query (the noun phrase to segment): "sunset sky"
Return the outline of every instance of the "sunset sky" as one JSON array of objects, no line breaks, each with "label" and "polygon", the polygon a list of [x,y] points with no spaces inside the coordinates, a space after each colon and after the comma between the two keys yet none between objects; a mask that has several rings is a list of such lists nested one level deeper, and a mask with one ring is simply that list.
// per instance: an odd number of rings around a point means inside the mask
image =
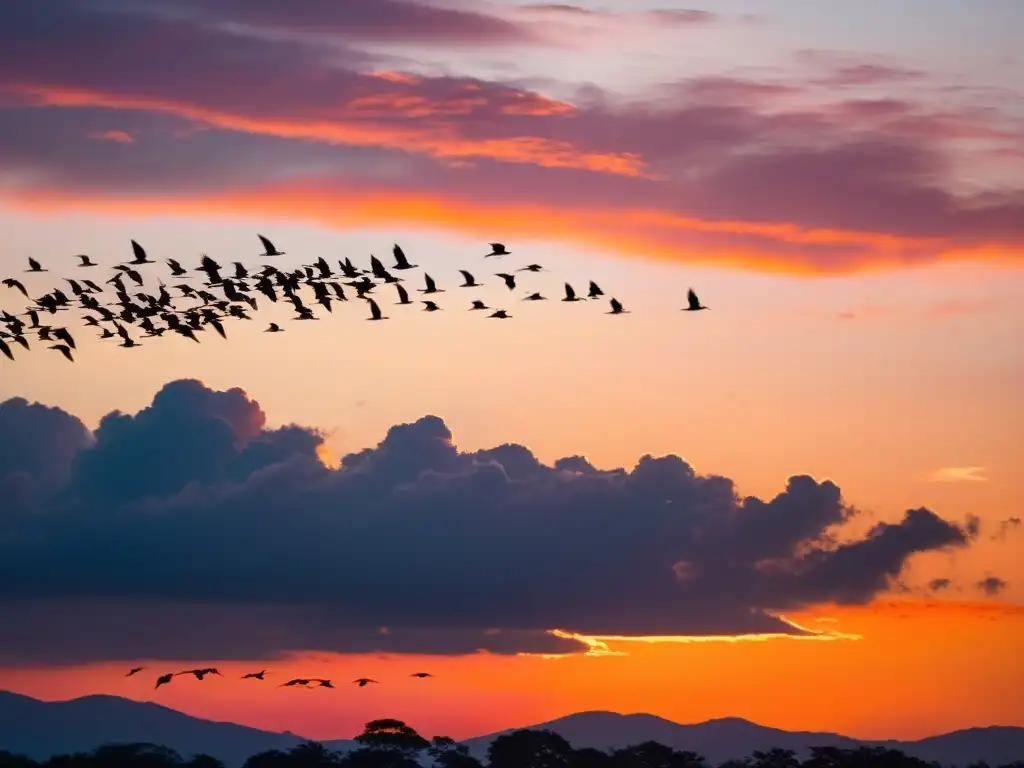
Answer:
[{"label": "sunset sky", "polygon": [[[1024,59],[1020,0],[862,0],[854,7],[800,0],[721,0],[678,6],[647,0],[539,4],[501,0],[50,0],[0,4],[0,276],[20,279],[34,298],[81,272],[74,255],[88,254],[105,268],[132,258],[130,239],[193,270],[201,255],[260,268],[260,232],[284,251],[276,266],[390,258],[394,242],[439,283],[442,313],[395,306],[391,288],[377,289],[389,322],[367,323],[364,303],[352,300],[315,323],[291,323],[282,306],[261,306],[254,323],[231,322],[227,337],[146,339],[138,350],[110,346],[62,314],[78,341],[74,365],[39,342],[0,361],[0,688],[52,700],[100,692],[162,703],[190,714],[323,738],[349,737],[373,717],[400,717],[425,733],[464,737],[593,709],[651,713],[686,723],[733,715],[781,728],[907,739],[982,724],[1024,725]],[[492,274],[532,263],[548,268],[519,282],[554,298],[593,279],[631,311],[613,318],[604,303],[523,302]],[[346,681],[366,674],[382,684],[336,691],[278,690],[274,682],[304,674]],[[210,662],[228,677],[152,688],[154,674]],[[514,316],[498,323],[464,311],[476,297]],[[0,286],[0,311],[25,312],[19,291]],[[486,284],[475,293],[459,288],[461,267]],[[711,310],[683,314],[690,286]],[[491,241],[505,242],[512,255],[485,259]],[[261,667],[271,671],[265,684],[236,678]],[[143,268],[150,286],[169,273],[156,264]],[[29,255],[50,272],[25,275]],[[271,319],[288,332],[261,333]]]}]

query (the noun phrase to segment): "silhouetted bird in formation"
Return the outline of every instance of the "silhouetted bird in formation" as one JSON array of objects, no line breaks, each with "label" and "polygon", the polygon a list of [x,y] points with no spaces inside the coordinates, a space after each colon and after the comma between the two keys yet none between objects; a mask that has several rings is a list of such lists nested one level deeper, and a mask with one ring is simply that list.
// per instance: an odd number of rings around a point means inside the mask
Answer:
[{"label": "silhouetted bird in formation", "polygon": [[370,683],[379,683],[376,680],[368,678],[358,678],[358,679],[351,681],[356,684],[360,687],[364,687]]},{"label": "silhouetted bird in formation", "polygon": [[132,676],[145,669],[145,667],[136,667],[132,668],[127,672],[125,676],[128,677]]},{"label": "silhouetted bird in formation", "polygon": [[242,676],[242,679],[254,679],[263,680],[267,670],[263,670],[259,672],[248,673]]},{"label": "silhouetted bird in formation", "polygon": [[416,672],[409,675],[412,677],[420,678],[433,677],[432,673],[422,672]]},{"label": "silhouetted bird in formation", "polygon": [[[349,302],[348,288],[368,304],[370,321],[387,320],[373,294],[381,285],[395,285],[399,307],[415,304],[396,273],[419,268],[397,243],[393,247],[394,266],[389,269],[379,258],[369,256],[369,270],[358,267],[349,257],[337,261],[337,270],[322,255],[311,264],[290,267],[262,263],[258,268],[232,261],[230,271],[208,255],[202,253],[197,267],[189,269],[176,258],[163,259],[173,281],[172,285],[139,270],[158,263],[138,241],[130,240],[132,260],[111,265],[112,274],[106,281],[64,277],[62,285],[38,296],[20,280],[9,276],[0,282],[5,287],[19,292],[29,303],[20,314],[0,309],[0,357],[14,362],[20,349],[31,351],[34,340],[51,343],[46,346],[73,363],[79,346],[71,330],[72,322],[46,322],[40,318],[55,318],[64,312],[79,313],[82,327],[95,329],[99,341],[110,341],[127,350],[143,346],[142,340],[181,337],[194,344],[214,336],[228,340],[228,321],[250,320],[267,302],[293,308],[295,321],[321,320],[314,307],[333,315],[337,305]],[[445,292],[430,274],[423,273],[424,286],[416,291],[431,298],[422,302],[424,312],[436,312],[445,308],[434,297]],[[540,264],[530,264],[508,272],[496,273],[510,293],[519,290],[517,275],[547,272]],[[586,297],[579,296],[568,281],[561,302],[576,303],[605,296],[603,289],[591,279]],[[492,310],[484,300],[474,298],[469,311],[489,311],[488,319],[512,319],[505,309]],[[473,289],[483,287],[470,270],[460,269],[461,288]],[[286,255],[268,238],[258,233],[266,258]],[[708,310],[690,289],[686,311]],[[547,298],[531,286],[520,298],[524,301],[543,301]],[[25,273],[38,274],[50,272],[31,256]],[[512,254],[502,243],[491,243],[490,256],[502,257]],[[77,254],[78,267],[99,267],[89,255]],[[610,315],[628,313],[617,299],[612,299]],[[278,322],[269,322],[264,333],[280,333],[286,329]]]},{"label": "silhouetted bird in formation", "polygon": [[154,688],[157,689],[166,684],[170,683],[173,678],[174,674],[172,673],[168,673],[158,677],[155,684]]},{"label": "silhouetted bird in formation", "polygon": [[[201,681],[210,675],[223,676],[217,668],[211,667],[205,667],[163,674],[155,679],[154,689],[158,689],[172,682],[174,676],[192,675]],[[311,678],[294,678],[282,683],[278,687],[335,688],[331,679],[310,677]],[[266,669],[255,672],[249,672],[241,675],[239,679],[253,679],[263,681],[267,673]],[[351,681],[362,688],[371,683],[378,684],[377,680],[364,677]],[[413,672],[409,677],[422,679],[435,676],[428,672]],[[132,677],[146,668],[141,666],[132,668],[126,673],[125,677]]]}]

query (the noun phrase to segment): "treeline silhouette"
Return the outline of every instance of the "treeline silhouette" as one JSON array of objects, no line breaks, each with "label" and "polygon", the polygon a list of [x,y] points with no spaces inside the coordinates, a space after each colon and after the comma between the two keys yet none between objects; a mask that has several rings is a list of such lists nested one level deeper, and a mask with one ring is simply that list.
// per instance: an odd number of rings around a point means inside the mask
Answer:
[{"label": "treeline silhouette", "polygon": [[[590,748],[575,748],[564,738],[551,730],[523,729],[499,736],[489,744],[485,763],[470,754],[469,748],[444,735],[426,739],[399,719],[372,720],[355,740],[357,748],[342,752],[333,751],[318,742],[308,741],[287,751],[271,750],[252,755],[241,768],[714,768],[703,756],[691,751],[679,750],[651,741],[609,751]],[[55,756],[43,762],[0,750],[0,768],[231,768],[215,757],[199,754],[187,760],[171,748],[145,743],[103,745],[92,752]],[[716,768],[938,768],[941,763],[926,761],[886,747],[816,747],[802,760],[791,750],[756,751],[747,759],[726,761]],[[1017,761],[998,768],[1024,768],[1024,762]],[[966,768],[996,768],[977,761]]]}]

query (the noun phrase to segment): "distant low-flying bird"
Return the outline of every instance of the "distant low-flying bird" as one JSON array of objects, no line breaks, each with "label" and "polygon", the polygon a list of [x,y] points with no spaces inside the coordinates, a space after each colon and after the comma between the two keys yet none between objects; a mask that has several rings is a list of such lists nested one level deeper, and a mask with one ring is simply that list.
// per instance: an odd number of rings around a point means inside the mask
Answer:
[{"label": "distant low-flying bird", "polygon": [[561,301],[568,302],[573,302],[584,301],[585,299],[577,296],[574,289],[569,283],[565,283],[565,296]]},{"label": "distant low-flying bird", "polygon": [[278,251],[271,241],[263,235],[257,234],[257,236],[265,248],[265,253],[258,254],[262,256],[276,256],[285,255],[285,252]]},{"label": "distant low-flying bird", "polygon": [[489,315],[489,318],[504,319],[509,319],[512,317],[504,310],[496,310],[493,314]]},{"label": "distant low-flying bird", "polygon": [[375,321],[389,319],[387,316],[383,316],[379,306],[374,299],[368,297],[364,297],[369,304],[370,307],[371,315],[367,320]]},{"label": "distant low-flying bird", "polygon": [[206,675],[216,675],[221,676],[221,673],[215,668],[203,668],[199,669],[186,670],[176,673],[178,675],[184,675],[191,674],[197,678],[195,679],[202,681]]},{"label": "distant low-flying bird", "polygon": [[283,332],[283,329],[276,323],[271,322],[265,332],[270,332],[274,333],[279,332]]},{"label": "distant low-flying bird", "polygon": [[279,687],[308,686],[310,679],[293,679],[289,681],[282,684]]},{"label": "distant low-flying bird", "polygon": [[688,306],[682,309],[685,311],[697,311],[710,309],[707,307],[702,305],[696,293],[691,288],[687,293]]},{"label": "distant low-flying bird", "polygon": [[526,271],[536,273],[540,272],[545,271],[541,265],[537,264],[531,264],[519,269],[515,271],[519,272]]},{"label": "distant low-flying bird", "polygon": [[73,338],[66,328],[61,327],[53,330],[52,333],[53,337],[64,342],[72,349],[76,349],[77,347]]},{"label": "distant low-flying bird", "polygon": [[471,308],[470,306],[470,311],[477,310],[485,310],[490,309],[483,301],[479,300],[473,300]]},{"label": "distant low-flying bird", "polygon": [[242,676],[242,679],[254,679],[263,680],[267,670],[263,670],[259,672],[248,673]]},{"label": "distant low-flying bird", "polygon": [[439,311],[442,309],[435,302],[431,301],[424,301],[422,302],[425,306],[423,311],[428,311],[430,312]]},{"label": "distant low-flying bird", "polygon": [[589,284],[588,298],[593,299],[597,298],[604,295],[604,293],[601,288],[597,285],[595,281],[591,280]]},{"label": "distant low-flying bird", "polygon": [[505,273],[496,273],[495,277],[496,276],[502,278],[506,286],[510,291],[515,290],[516,287],[515,276],[511,274]]},{"label": "distant low-flying bird", "polygon": [[160,687],[171,682],[173,678],[174,674],[172,673],[168,673],[157,677],[156,683],[154,687],[155,689]]},{"label": "distant low-flying bird", "polygon": [[319,687],[334,688],[333,684],[332,684],[331,680],[327,679],[311,679],[312,682],[317,682],[319,685]]},{"label": "distant low-flying bird", "polygon": [[7,278],[2,281],[3,286],[19,290],[28,299],[28,294],[26,288],[19,280],[12,278]]},{"label": "distant low-flying bird", "polygon": [[146,668],[141,666],[132,668],[127,672],[125,676],[128,677],[132,676],[145,669]]},{"label": "distant low-flying bird", "polygon": [[174,259],[167,259],[166,262],[170,268],[174,277],[179,277],[187,274],[187,270],[183,268],[179,262]]},{"label": "distant low-flying bird", "polygon": [[134,255],[133,261],[128,263],[135,265],[150,264],[155,262],[148,259],[145,249],[136,241],[132,239],[131,244]]},{"label": "distant low-flying bird", "polygon": [[88,267],[99,266],[91,260],[90,256],[83,254],[81,254],[76,256],[80,261],[79,267]]},{"label": "distant low-flying bird", "polygon": [[411,677],[422,678],[433,677],[432,673],[422,672],[415,672],[410,675]]},{"label": "distant low-flying bird", "polygon": [[64,344],[59,344],[50,346],[49,349],[60,351],[65,357],[68,361],[74,362],[70,347]]},{"label": "distant low-flying bird", "polygon": [[28,257],[28,263],[30,268],[25,272],[45,272],[49,270],[44,269],[38,261],[31,257]]},{"label": "distant low-flying bird", "polygon": [[502,243],[490,243],[491,249],[492,249],[491,253],[485,255],[485,257],[498,256],[502,256],[507,255],[510,253]]},{"label": "distant low-flying bird", "polygon": [[356,684],[360,687],[365,687],[369,683],[379,683],[376,680],[367,678],[358,678],[358,679],[351,681]]},{"label": "distant low-flying bird", "polygon": [[546,298],[539,293],[537,291],[526,296],[521,300],[528,301],[535,301],[546,300]]},{"label": "distant low-flying bird", "polygon": [[610,304],[611,310],[605,314],[618,314],[629,313],[629,311],[624,309],[622,304],[615,298],[610,298]]},{"label": "distant low-flying bird", "polygon": [[397,243],[393,247],[393,253],[396,263],[393,269],[398,270],[406,270],[418,267],[418,265],[410,264],[402,248]]},{"label": "distant low-flying bird", "polygon": [[464,283],[459,287],[478,287],[482,284],[476,281],[474,276],[470,272],[466,270],[460,269],[459,271],[462,275],[464,279]]}]

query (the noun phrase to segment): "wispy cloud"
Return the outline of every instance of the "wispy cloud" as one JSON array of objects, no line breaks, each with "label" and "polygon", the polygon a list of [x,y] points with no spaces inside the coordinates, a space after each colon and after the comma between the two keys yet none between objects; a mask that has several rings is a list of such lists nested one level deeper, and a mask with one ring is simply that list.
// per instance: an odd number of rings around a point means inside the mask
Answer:
[{"label": "wispy cloud", "polygon": [[120,130],[106,130],[88,134],[90,138],[99,140],[110,141],[117,143],[128,144],[134,143],[134,138],[127,132]]},{"label": "wispy cloud", "polygon": [[928,475],[928,481],[933,482],[947,483],[968,482],[988,482],[987,471],[985,467],[981,466],[965,466],[961,467],[949,467],[937,469]]}]

